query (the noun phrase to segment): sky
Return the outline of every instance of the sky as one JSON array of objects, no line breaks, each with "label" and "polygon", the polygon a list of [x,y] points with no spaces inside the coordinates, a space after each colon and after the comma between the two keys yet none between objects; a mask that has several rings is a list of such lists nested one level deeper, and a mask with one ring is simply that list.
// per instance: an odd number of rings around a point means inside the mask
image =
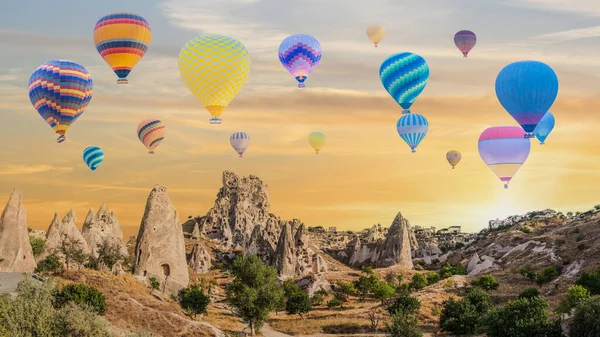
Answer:
[{"label": "sky", "polygon": [[[31,0],[0,2],[0,110],[3,140],[0,144],[0,202],[6,201],[13,188],[22,188],[29,226],[46,229],[56,211],[61,217],[74,208],[80,227],[90,207],[97,210],[104,201],[116,214],[127,236],[137,234],[147,198],[154,184],[165,185],[182,222],[190,215],[204,215],[214,204],[224,169],[243,175],[256,174],[270,187],[271,212],[285,219],[299,218],[308,225],[336,226],[341,229],[358,230],[379,223],[388,227],[399,210],[414,225],[443,227],[461,225],[465,231],[477,231],[487,226],[489,220],[549,207],[561,211],[585,211],[600,202],[600,151],[597,130],[600,101],[600,8],[595,0],[431,0],[427,1],[357,0],[152,0],[54,1]],[[508,190],[480,159],[477,149],[478,135],[489,126],[518,125],[495,98],[494,78],[506,64],[521,60],[539,60],[553,67],[560,81],[559,95],[551,109],[557,124],[543,146],[533,139],[530,156],[513,179]],[[178,53],[188,40],[206,33],[224,34],[239,40],[248,48],[252,62],[248,81],[221,117],[222,125],[209,125],[209,114],[183,84],[177,66]],[[71,126],[65,142],[57,145],[54,133],[32,106],[26,93],[29,76],[37,66],[53,59],[69,59],[86,66],[94,81],[93,99],[84,114]],[[413,154],[394,129],[402,110],[383,88],[378,75],[380,63],[390,55],[406,50],[424,56],[430,68],[430,81],[411,109],[429,120],[429,132]],[[97,19],[114,11],[132,11],[146,18],[152,30],[152,42],[145,56],[129,76],[129,85],[116,85],[116,76],[96,51],[92,32]],[[301,90],[277,60],[279,42],[294,33],[312,34],[322,43],[323,59]],[[167,126],[167,136],[152,157],[137,138],[136,127],[145,118],[158,118]],[[476,33],[479,41],[466,60],[453,44],[454,32],[468,28]],[[106,159],[96,171],[90,171],[81,159],[81,151],[90,144],[102,147]],[[246,131],[252,143],[241,160],[229,144],[230,133]],[[375,49],[364,31],[374,22],[383,25],[388,33]],[[313,130],[327,134],[327,143],[317,157],[306,139]],[[453,171],[444,155],[451,149],[462,151],[462,160]]]}]

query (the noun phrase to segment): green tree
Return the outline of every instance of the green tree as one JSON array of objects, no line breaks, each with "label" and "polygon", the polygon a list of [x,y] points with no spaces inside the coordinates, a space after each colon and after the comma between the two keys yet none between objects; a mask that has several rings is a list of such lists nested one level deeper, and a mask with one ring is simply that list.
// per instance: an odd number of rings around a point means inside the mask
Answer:
[{"label": "green tree", "polygon": [[297,314],[303,319],[303,314],[309,313],[312,309],[312,304],[308,294],[304,291],[298,286],[294,284],[285,291],[286,302],[285,307],[286,312],[290,315]]},{"label": "green tree", "polygon": [[198,284],[193,284],[188,287],[179,290],[178,294],[177,299],[180,305],[186,314],[195,318],[199,314],[207,314],[207,308],[211,301],[209,295],[205,294],[204,288],[197,285]]},{"label": "green tree", "polygon": [[418,321],[416,315],[412,314],[395,314],[391,316],[391,323],[386,323],[387,337],[422,337],[423,335],[422,331],[418,327]]},{"label": "green tree", "polygon": [[113,244],[106,238],[98,245],[97,250],[98,258],[97,258],[99,266],[103,266],[109,270],[112,270],[113,266],[118,263],[126,260],[126,257],[122,255],[119,248],[117,244]]},{"label": "green tree", "polygon": [[486,318],[487,333],[489,337],[504,337],[508,336],[515,337],[547,337],[551,332],[555,332],[556,327],[555,323],[549,321],[547,311],[548,303],[543,297],[534,297],[529,299],[525,298],[511,301],[503,307],[491,311]]},{"label": "green tree", "polygon": [[343,304],[342,303],[339,299],[334,297],[327,303],[327,306],[330,308],[334,308],[339,307]]},{"label": "green tree", "polygon": [[441,279],[440,276],[437,272],[433,271],[426,273],[426,278],[429,286],[436,283]]},{"label": "green tree", "polygon": [[69,270],[71,264],[74,263],[81,265],[86,261],[87,257],[83,251],[80,241],[76,239],[70,237],[65,234],[62,238],[59,246],[55,253],[63,258],[67,270]]},{"label": "green tree", "polygon": [[589,290],[591,295],[600,295],[600,266],[597,271],[589,273],[585,272],[577,279],[576,284],[584,287]]},{"label": "green tree", "polygon": [[470,284],[475,287],[479,287],[487,291],[494,290],[495,290],[499,287],[500,283],[490,274],[485,274],[474,280],[471,280]]},{"label": "green tree", "polygon": [[544,268],[538,275],[537,273],[536,280],[535,280],[538,285],[541,285],[549,282],[554,278],[560,275],[562,268],[560,267],[552,266],[548,266],[550,267]]},{"label": "green tree", "polygon": [[37,257],[41,254],[43,253],[44,249],[45,240],[43,238],[35,237],[30,237],[29,240],[34,256]]},{"label": "green tree", "polygon": [[490,296],[485,291],[480,288],[472,288],[463,299],[459,300],[452,298],[443,302],[443,308],[441,313],[439,326],[444,331],[456,335],[471,334],[480,332],[484,316],[487,314],[492,307]]},{"label": "green tree", "polygon": [[556,310],[557,313],[570,315],[573,309],[583,301],[591,296],[589,291],[584,287],[580,285],[576,285],[568,288],[567,296],[562,300]]},{"label": "green tree", "polygon": [[395,287],[389,284],[388,282],[384,281],[378,281],[373,287],[373,295],[375,298],[380,300],[382,304],[384,304],[395,295],[396,291]]},{"label": "green tree", "polygon": [[417,273],[418,274],[414,274],[412,278],[412,282],[410,284],[410,288],[415,290],[419,290],[422,289],[428,285],[428,283],[427,279],[423,274]]},{"label": "green tree", "polygon": [[255,255],[245,256],[239,255],[234,261],[231,269],[234,277],[227,291],[227,300],[234,307],[237,314],[243,319],[248,322],[252,335],[255,335],[255,330],[259,330],[268,316],[269,312],[274,311],[283,296],[283,288],[277,284],[277,269],[267,266]]},{"label": "green tree", "polygon": [[362,301],[365,299],[366,295],[372,291],[373,287],[379,280],[378,278],[375,274],[371,273],[366,273],[365,275],[361,275],[358,280],[354,283],[356,289],[360,295],[360,300]]},{"label": "green tree", "polygon": [[394,300],[394,301],[387,309],[390,315],[399,314],[415,314],[419,311],[420,307],[420,301],[415,297],[411,296],[408,294],[402,294]]},{"label": "green tree", "polygon": [[600,296],[595,296],[584,300],[575,308],[575,312],[569,325],[569,337],[591,337],[600,336]]},{"label": "green tree", "polygon": [[45,275],[54,275],[62,273],[63,269],[63,265],[59,259],[56,255],[52,254],[47,257],[43,260],[38,263],[34,273]]},{"label": "green tree", "polygon": [[483,290],[479,288],[474,288],[469,290],[467,294],[463,299],[463,300],[468,302],[475,307],[477,312],[481,314],[487,313],[488,311],[492,309],[492,304],[491,299],[489,294]]},{"label": "green tree", "polygon": [[526,288],[519,296],[519,298],[525,298],[529,299],[535,297],[539,297],[539,291],[535,288]]},{"label": "green tree", "polygon": [[354,295],[358,292],[353,284],[353,283],[341,280],[337,282],[337,291],[348,296]]},{"label": "green tree", "polygon": [[526,265],[519,270],[519,273],[523,276],[527,278],[533,283],[535,280],[537,276],[535,272],[532,270],[531,266],[527,265]]},{"label": "green tree", "polygon": [[70,284],[65,286],[59,291],[55,293],[55,301],[59,306],[63,306],[70,301],[80,305],[86,305],[95,311],[98,315],[104,315],[107,309],[106,298],[98,289],[81,284]]}]

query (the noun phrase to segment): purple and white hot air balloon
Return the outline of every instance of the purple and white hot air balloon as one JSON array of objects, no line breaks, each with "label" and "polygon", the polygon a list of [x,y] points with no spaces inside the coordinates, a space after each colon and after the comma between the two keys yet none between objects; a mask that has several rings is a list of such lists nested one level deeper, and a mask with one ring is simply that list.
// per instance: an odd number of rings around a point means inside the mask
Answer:
[{"label": "purple and white hot air balloon", "polygon": [[294,34],[283,40],[279,48],[279,60],[289,73],[293,75],[298,82],[298,87],[302,88],[306,87],[304,83],[308,77],[319,63],[321,59],[322,51],[321,46],[318,40],[310,35],[302,34]]},{"label": "purple and white hot air balloon", "polygon": [[476,36],[472,31],[468,30],[461,30],[455,34],[454,39],[455,44],[460,51],[462,52],[464,57],[466,58],[468,54],[475,45],[477,40]]},{"label": "purple and white hot air balloon", "polygon": [[247,133],[243,132],[234,132],[230,137],[230,144],[239,155],[240,158],[242,158],[243,154],[249,146],[250,144],[250,138]]}]

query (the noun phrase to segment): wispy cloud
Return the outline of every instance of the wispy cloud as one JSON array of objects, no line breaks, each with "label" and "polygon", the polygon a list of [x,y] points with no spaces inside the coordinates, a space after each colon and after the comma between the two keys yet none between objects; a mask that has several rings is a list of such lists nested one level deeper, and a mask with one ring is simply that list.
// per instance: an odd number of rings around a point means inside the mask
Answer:
[{"label": "wispy cloud", "polygon": [[536,9],[579,14],[585,16],[600,16],[600,7],[596,0],[510,0],[505,3],[516,7]]},{"label": "wispy cloud", "polygon": [[0,167],[0,175],[15,175],[32,174],[50,172],[71,172],[73,168],[69,167],[58,167],[50,165],[34,165],[30,166],[26,165],[8,165]]},{"label": "wispy cloud", "polygon": [[579,29],[575,29],[557,32],[545,34],[531,38],[537,42],[550,43],[554,43],[570,41],[588,38],[596,37],[600,37],[600,26],[595,26],[586,28]]}]

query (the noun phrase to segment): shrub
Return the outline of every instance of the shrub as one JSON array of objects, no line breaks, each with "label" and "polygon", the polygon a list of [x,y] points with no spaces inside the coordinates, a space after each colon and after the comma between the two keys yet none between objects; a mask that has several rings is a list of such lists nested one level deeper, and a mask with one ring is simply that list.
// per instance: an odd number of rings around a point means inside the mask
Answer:
[{"label": "shrub", "polygon": [[468,302],[476,308],[477,312],[482,313],[486,313],[492,308],[491,299],[488,293],[483,290],[479,288],[474,288],[469,290],[467,294],[463,299],[463,300]]},{"label": "shrub", "polygon": [[396,284],[398,280],[397,276],[398,275],[390,271],[388,272],[387,272],[384,278],[386,282],[390,283],[391,284]]},{"label": "shrub", "polygon": [[297,286],[290,294],[286,294],[286,304],[285,308],[288,315],[297,314],[303,319],[303,314],[310,312],[312,308],[312,305],[308,294]]},{"label": "shrub", "polygon": [[495,290],[499,287],[500,283],[490,274],[486,274],[481,276],[477,279],[471,281],[470,284],[475,287],[479,287],[487,291],[494,290]]},{"label": "shrub", "polygon": [[583,337],[600,336],[600,296],[595,296],[585,300],[577,306],[569,326],[569,337]]},{"label": "shrub", "polygon": [[523,298],[529,299],[535,297],[539,297],[539,291],[535,288],[528,288],[524,290],[524,291],[520,293],[519,297],[520,299]]},{"label": "shrub", "polygon": [[115,244],[111,244],[108,239],[104,239],[102,243],[98,244],[97,250],[98,256],[97,260],[99,265],[103,266],[109,270],[112,270],[113,266],[119,262],[124,261],[127,257],[122,256],[118,246]]},{"label": "shrub", "polygon": [[106,337],[111,336],[107,322],[96,315],[94,309],[85,306],[81,307],[71,301],[57,312],[55,321],[56,327],[56,336],[83,336]]},{"label": "shrub", "polygon": [[440,275],[443,279],[446,278],[450,277],[453,275],[466,275],[468,274],[466,268],[466,267],[461,264],[452,265],[446,264],[440,269],[439,273]]},{"label": "shrub", "polygon": [[392,315],[399,313],[410,314],[416,314],[420,307],[420,301],[415,297],[411,296],[407,294],[404,294],[395,299],[393,303],[386,310]]},{"label": "shrub", "polygon": [[357,293],[357,289],[355,287],[353,283],[345,281],[338,281],[337,284],[338,292],[340,292],[346,295],[354,295]]},{"label": "shrub", "polygon": [[454,249],[457,250],[458,250],[464,247],[466,245],[463,243],[459,242],[455,244]]},{"label": "shrub", "polygon": [[535,272],[532,270],[531,266],[527,265],[525,266],[519,270],[519,273],[523,276],[527,278],[532,282],[534,282],[537,276]]},{"label": "shrub", "polygon": [[556,239],[555,243],[557,246],[561,246],[565,244],[567,242],[563,239]]},{"label": "shrub", "polygon": [[575,240],[577,241],[575,242],[579,242],[585,239],[585,236],[582,234],[581,234],[577,236]]},{"label": "shrub", "polygon": [[550,332],[555,332],[556,327],[554,322],[549,322],[546,310],[548,305],[545,299],[541,297],[535,297],[528,299],[525,298],[512,301],[503,307],[490,311],[485,320],[487,328],[487,335],[490,337],[504,337],[508,336],[515,337],[544,337],[548,336]]},{"label": "shrub", "polygon": [[362,299],[363,301],[367,294],[373,290],[373,286],[379,281],[378,277],[374,274],[370,273],[366,273],[366,275],[361,275],[357,281],[355,281],[354,285],[357,292],[360,293],[361,301]]},{"label": "shrub", "polygon": [[589,273],[585,272],[577,279],[576,284],[584,287],[589,290],[591,295],[600,295],[600,266],[597,271]]},{"label": "shrub", "polygon": [[440,316],[439,325],[441,330],[454,335],[472,334],[477,332],[478,326],[477,322],[480,320],[481,314],[477,312],[475,306],[471,305],[468,301],[460,300],[455,300],[452,296],[450,299],[443,302],[443,308]]},{"label": "shrub", "polygon": [[415,314],[405,315],[396,314],[391,316],[391,322],[386,324],[387,336],[392,337],[422,337],[423,333],[418,327],[418,321]]},{"label": "shrub", "polygon": [[56,255],[50,255],[45,259],[39,262],[35,270],[35,273],[46,275],[53,275],[58,274],[63,272],[63,265],[59,259]]},{"label": "shrub", "polygon": [[107,309],[106,298],[98,289],[81,284],[70,284],[65,286],[55,294],[55,298],[57,305],[62,306],[69,302],[73,302],[80,305],[87,305],[97,313],[101,315],[105,314]]},{"label": "shrub", "polygon": [[328,301],[327,306],[330,308],[334,308],[339,307],[343,304],[342,303],[338,298],[335,297]]},{"label": "shrub", "polygon": [[379,299],[382,303],[383,304],[384,303],[389,299],[393,297],[396,291],[395,287],[384,281],[379,281],[374,285],[373,290],[373,296],[377,299]]},{"label": "shrub", "polygon": [[437,283],[440,279],[440,275],[436,272],[433,271],[426,274],[426,278],[429,286],[430,285]]},{"label": "shrub", "polygon": [[205,294],[204,289],[199,287],[196,283],[190,286],[179,290],[177,298],[178,302],[186,314],[195,318],[196,318],[197,314],[205,314],[207,313],[206,309],[211,300],[209,295]]},{"label": "shrub", "polygon": [[536,280],[535,280],[538,285],[541,285],[549,282],[555,277],[559,276],[561,272],[562,268],[562,267],[551,266],[546,268],[545,268],[536,276]]},{"label": "shrub", "polygon": [[150,277],[149,280],[150,286],[151,288],[156,290],[160,290],[160,282],[154,277]]},{"label": "shrub", "polygon": [[348,300],[348,295],[342,292],[334,292],[334,298],[341,302],[347,302]]},{"label": "shrub", "polygon": [[318,293],[315,293],[311,299],[311,303],[313,306],[317,306],[322,304],[324,300],[324,296]]},{"label": "shrub", "polygon": [[325,289],[321,288],[314,293],[322,296],[325,297],[326,297],[330,294]]},{"label": "shrub", "polygon": [[45,240],[41,238],[37,237],[30,237],[29,241],[32,248],[33,253],[35,257],[37,257],[41,254],[43,253],[44,249]]},{"label": "shrub", "polygon": [[519,230],[523,231],[522,232],[527,234],[531,233],[531,229],[529,227],[525,226]]},{"label": "shrub", "polygon": [[561,301],[556,311],[561,314],[571,314],[572,310],[577,306],[584,300],[590,297],[589,291],[584,287],[580,285],[576,285],[568,288],[567,296]]},{"label": "shrub", "polygon": [[422,274],[413,274],[412,282],[410,284],[410,288],[413,289],[418,290],[422,289],[428,285],[428,282],[426,277]]},{"label": "shrub", "polygon": [[577,246],[577,248],[581,251],[586,250],[590,248],[590,245],[583,243],[582,243]]}]

